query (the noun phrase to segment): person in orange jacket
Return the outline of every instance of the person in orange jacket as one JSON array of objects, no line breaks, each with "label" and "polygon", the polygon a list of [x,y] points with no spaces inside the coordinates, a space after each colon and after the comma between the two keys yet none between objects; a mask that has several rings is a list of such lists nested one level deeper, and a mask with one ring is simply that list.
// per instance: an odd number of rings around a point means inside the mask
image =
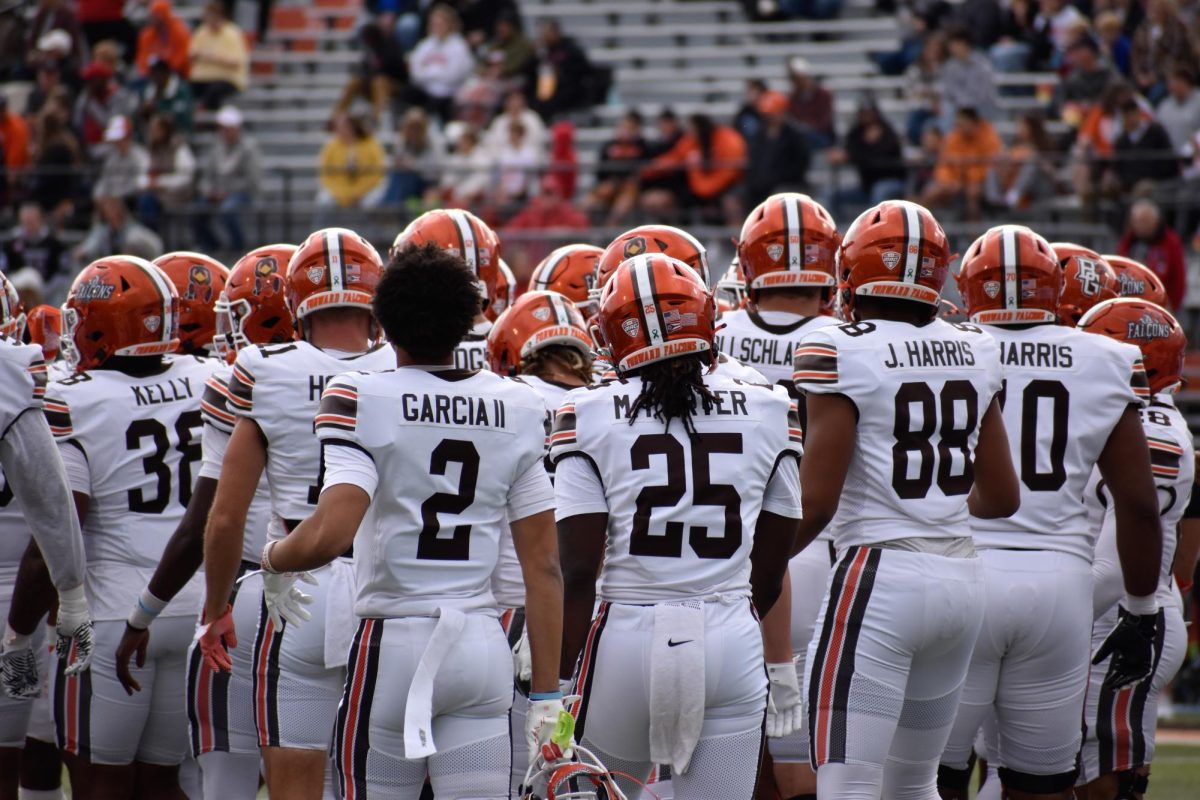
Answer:
[{"label": "person in orange jacket", "polygon": [[29,125],[23,117],[9,109],[7,97],[0,94],[0,145],[3,155],[3,166],[8,170],[17,170],[30,166],[31,162],[30,131]]},{"label": "person in orange jacket", "polygon": [[[643,195],[643,209],[654,218],[669,216],[680,207],[698,206],[707,209],[730,202],[736,206],[736,199],[727,191],[742,181],[746,156],[746,142],[733,127],[716,124],[708,115],[696,114],[689,117],[689,129],[671,148],[654,159],[641,170],[642,178],[658,178],[675,171],[684,171],[686,178],[687,191],[685,197],[666,189],[647,190]],[[736,208],[726,209],[736,215]]]},{"label": "person in orange jacket", "polygon": [[175,72],[186,78],[190,68],[189,53],[191,34],[185,22],[173,13],[169,0],[156,0],[149,6],[149,18],[139,33],[136,66],[139,74],[144,77],[148,74],[151,58],[157,56],[171,66]]},{"label": "person in orange jacket", "polygon": [[947,134],[930,182],[922,192],[920,202],[929,208],[964,202],[967,219],[979,219],[987,175],[994,161],[1003,151],[1003,143],[990,123],[969,106],[957,110],[954,128]]}]

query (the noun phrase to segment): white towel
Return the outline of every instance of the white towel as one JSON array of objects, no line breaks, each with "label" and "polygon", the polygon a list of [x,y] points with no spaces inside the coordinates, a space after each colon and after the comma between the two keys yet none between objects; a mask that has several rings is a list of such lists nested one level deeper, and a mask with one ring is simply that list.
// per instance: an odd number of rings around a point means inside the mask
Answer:
[{"label": "white towel", "polygon": [[432,735],[432,699],[434,679],[443,659],[461,635],[466,621],[466,615],[457,609],[442,608],[436,625],[421,657],[411,682],[406,702],[404,725],[405,759],[416,759],[430,756],[437,752]]},{"label": "white towel", "polygon": [[346,666],[354,635],[358,628],[358,621],[353,613],[356,594],[356,580],[353,562],[339,558],[332,561],[320,579],[327,581],[324,638],[324,658],[326,667],[332,669]]},{"label": "white towel", "polygon": [[703,725],[705,709],[705,617],[704,603],[698,599],[676,603],[662,603],[655,606],[654,625],[651,650],[650,687],[649,696],[651,713],[649,736],[651,762],[670,765],[674,772],[686,773]]}]

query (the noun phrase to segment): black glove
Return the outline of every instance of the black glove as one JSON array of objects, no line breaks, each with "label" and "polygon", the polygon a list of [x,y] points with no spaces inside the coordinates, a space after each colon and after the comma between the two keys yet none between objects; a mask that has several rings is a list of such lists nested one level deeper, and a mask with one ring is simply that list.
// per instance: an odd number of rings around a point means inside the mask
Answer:
[{"label": "black glove", "polygon": [[1112,656],[1103,684],[1105,688],[1116,690],[1138,683],[1150,675],[1154,667],[1155,645],[1160,623],[1160,614],[1134,615],[1122,607],[1118,607],[1118,623],[1102,644],[1092,660],[1093,665],[1098,664],[1106,658]]}]

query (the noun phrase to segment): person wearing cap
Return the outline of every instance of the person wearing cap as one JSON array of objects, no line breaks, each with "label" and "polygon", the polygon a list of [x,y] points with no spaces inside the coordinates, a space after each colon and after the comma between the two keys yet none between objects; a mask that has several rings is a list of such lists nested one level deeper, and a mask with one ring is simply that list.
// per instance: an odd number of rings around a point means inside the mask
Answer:
[{"label": "person wearing cap", "polygon": [[[261,154],[256,142],[242,131],[242,113],[234,106],[224,106],[216,115],[218,134],[213,144],[202,160],[199,172],[197,189],[204,212],[195,216],[195,235],[203,251],[212,252],[220,249],[240,253],[247,250],[241,216],[251,204],[256,188],[261,181]],[[225,236],[225,242],[221,242],[213,229],[214,215]]]},{"label": "person wearing cap", "polygon": [[792,88],[789,99],[791,116],[798,124],[808,140],[811,149],[820,150],[832,144],[835,137],[833,99],[832,93],[820,84],[812,73],[811,67],[807,59],[797,56],[789,60],[788,67]]},{"label": "person wearing cap", "polygon": [[190,80],[194,95],[204,108],[211,110],[216,109],[247,87],[249,69],[249,56],[244,35],[239,27],[227,18],[224,5],[217,0],[210,0],[204,7],[203,22],[192,35],[189,56],[191,65]]},{"label": "person wearing cap", "polygon": [[807,192],[807,172],[810,161],[810,152],[807,139],[799,127],[788,115],[789,105],[787,96],[777,91],[768,91],[760,97],[757,105],[760,121],[754,136],[748,141],[746,177],[743,186],[743,202],[746,209],[753,208],[772,194],[784,191]]},{"label": "person wearing cap", "polygon": [[149,7],[149,15],[146,23],[139,32],[136,59],[136,65],[139,75],[148,76],[152,65],[152,57],[156,56],[167,63],[173,71],[185,77],[188,76],[190,65],[189,51],[191,35],[186,23],[173,13],[169,0],[154,0]]},{"label": "person wearing cap", "polygon": [[[64,68],[72,73],[79,68],[86,54],[87,47],[80,24],[69,2],[65,0],[39,0],[24,32],[26,52],[30,53],[30,67],[35,69],[42,60],[56,60],[64,63]],[[57,32],[57,36],[50,36]]]},{"label": "person wearing cap", "polygon": [[171,117],[179,129],[190,135],[193,129],[193,96],[190,84],[172,68],[169,62],[157,56],[152,56],[149,61],[148,80],[142,88],[139,100],[138,127],[146,125],[152,117],[158,114],[165,114]]},{"label": "person wearing cap", "polygon": [[113,119],[127,114],[131,111],[132,97],[114,78],[113,69],[105,62],[94,60],[81,71],[80,75],[84,82],[84,88],[75,104],[72,119],[73,127],[80,133],[82,142],[92,158],[100,158],[106,149],[105,140],[106,132]]},{"label": "person wearing cap", "polygon": [[145,148],[133,139],[133,127],[128,117],[118,115],[111,118],[104,131],[103,142],[107,150],[98,178],[94,186],[93,198],[114,197],[131,204],[138,192],[138,176],[149,171],[149,156]]}]

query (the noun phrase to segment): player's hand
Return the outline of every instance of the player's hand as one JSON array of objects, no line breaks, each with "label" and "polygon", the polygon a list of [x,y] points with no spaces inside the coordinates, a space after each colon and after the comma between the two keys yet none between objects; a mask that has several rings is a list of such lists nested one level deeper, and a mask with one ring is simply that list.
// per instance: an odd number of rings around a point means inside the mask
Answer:
[{"label": "player's hand", "polygon": [[530,699],[526,719],[526,736],[529,756],[531,760],[539,752],[547,763],[570,758],[573,752],[574,741],[570,732],[565,738],[554,736],[560,725],[560,719],[565,715],[567,719],[573,721],[569,713],[564,710],[562,697],[554,697],[547,699]]},{"label": "player's hand", "polygon": [[1158,632],[1159,614],[1134,615],[1122,607],[1118,607],[1118,623],[1100,646],[1092,660],[1092,664],[1098,664],[1111,655],[1111,660],[1103,684],[1107,688],[1117,690],[1140,682],[1152,673],[1154,658],[1154,645]]},{"label": "player's hand", "polygon": [[196,634],[195,638],[201,650],[204,663],[209,669],[219,672],[231,672],[233,664],[228,651],[237,647],[237,636],[231,613],[232,605],[226,605],[225,611],[213,622],[205,622],[202,618],[202,623]]},{"label": "player's hand", "polygon": [[149,630],[136,628],[127,623],[126,628],[116,651],[116,666],[117,676],[122,686],[129,695],[141,690],[139,682],[133,677],[130,671],[130,658],[136,658],[136,664],[138,668],[144,668],[149,640]]},{"label": "player's hand", "polygon": [[40,693],[40,680],[37,660],[30,636],[22,636],[9,629],[5,633],[0,652],[0,680],[5,694],[14,699],[21,700],[36,698]]},{"label": "player's hand", "polygon": [[314,586],[318,582],[310,573],[275,573],[263,572],[263,599],[269,617],[277,629],[282,627],[284,622],[297,625],[311,619],[311,614],[304,606],[312,603],[312,597],[296,588],[295,583],[299,580]]},{"label": "player's hand", "polygon": [[532,666],[531,653],[527,635],[524,629],[520,638],[512,650],[513,658],[514,676],[518,689],[523,696],[528,696],[532,675]]},{"label": "player's hand", "polygon": [[778,738],[790,735],[800,728],[802,721],[802,698],[794,662],[768,663],[767,668],[769,682],[766,724],[767,737]]},{"label": "player's hand", "polygon": [[69,678],[88,669],[92,660],[94,643],[93,625],[82,584],[76,588],[59,593],[59,605],[56,630],[57,634],[56,649],[59,660],[69,660],[64,673]]}]

